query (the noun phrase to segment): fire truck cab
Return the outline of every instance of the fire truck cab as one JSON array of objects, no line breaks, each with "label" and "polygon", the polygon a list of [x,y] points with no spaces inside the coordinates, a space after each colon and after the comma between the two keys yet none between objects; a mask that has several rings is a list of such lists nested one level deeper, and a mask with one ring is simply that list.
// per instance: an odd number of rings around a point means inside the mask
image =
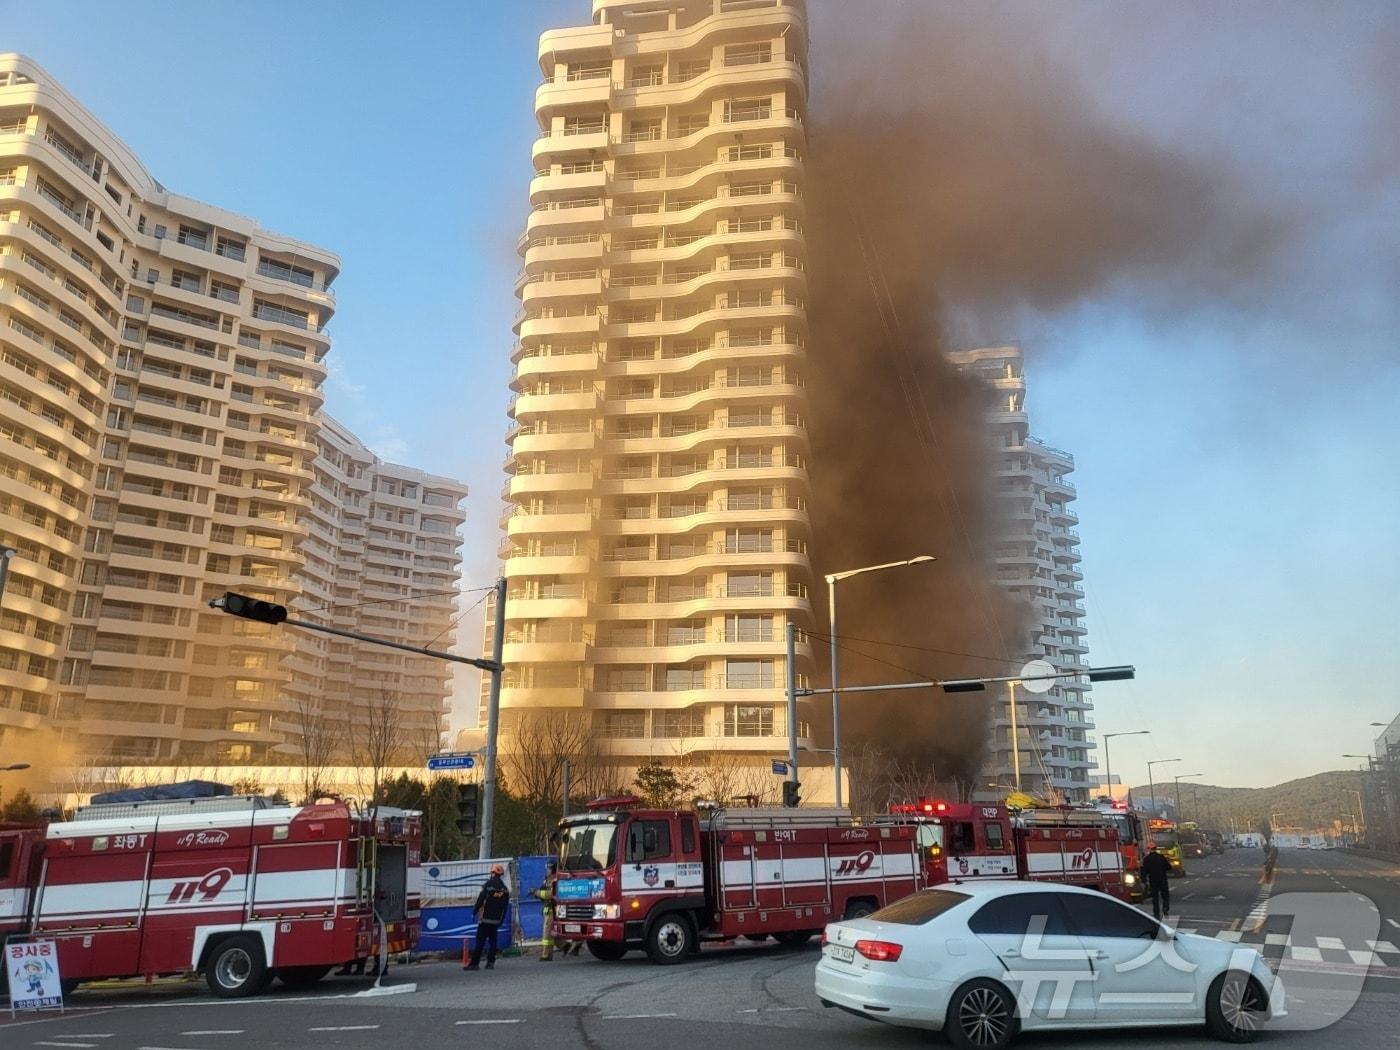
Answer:
[{"label": "fire truck cab", "polygon": [[741,808],[697,812],[638,808],[637,799],[623,798],[592,803],[589,812],[565,818],[559,826],[559,862],[555,887],[555,936],[585,943],[596,958],[614,961],[633,948],[645,949],[654,963],[677,963],[698,950],[699,941],[772,936],[784,943],[801,944],[834,920],[864,915],[920,887],[913,828],[857,826],[845,810]]}]

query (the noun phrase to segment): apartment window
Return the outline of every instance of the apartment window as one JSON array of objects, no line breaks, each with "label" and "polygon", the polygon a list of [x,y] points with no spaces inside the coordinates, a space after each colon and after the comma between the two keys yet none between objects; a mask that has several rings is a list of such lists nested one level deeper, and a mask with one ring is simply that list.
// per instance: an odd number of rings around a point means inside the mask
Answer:
[{"label": "apartment window", "polygon": [[730,572],[727,576],[727,584],[726,593],[728,597],[764,597],[771,595],[772,574],[768,572],[758,573],[742,573]]},{"label": "apartment window", "polygon": [[236,261],[244,261],[246,257],[246,243],[222,236],[218,236],[216,246],[216,254]]},{"label": "apartment window", "polygon": [[259,259],[258,273],[263,276],[292,283],[309,288],[314,286],[314,272],[309,269],[273,259]]},{"label": "apartment window", "polygon": [[745,689],[772,688],[774,683],[773,664],[768,661],[740,660],[726,660],[725,681],[726,689]]},{"label": "apartment window", "polygon": [[739,66],[766,63],[772,61],[772,45],[768,42],[753,44],[729,45],[724,50],[724,65],[729,66]]},{"label": "apartment window", "polygon": [[177,238],[178,243],[203,250],[207,250],[208,242],[208,234],[204,231],[183,224],[179,226]]},{"label": "apartment window", "polygon": [[732,737],[761,737],[774,735],[774,709],[771,705],[729,704],[724,707],[724,735]]},{"label": "apartment window", "polygon": [[665,672],[665,683],[664,688],[668,691],[682,691],[705,688],[704,666],[695,667],[666,667]]},{"label": "apartment window", "polygon": [[164,239],[167,233],[167,227],[161,224],[156,224],[154,227],[153,236],[157,239]]},{"label": "apartment window", "polygon": [[762,616],[728,615],[725,619],[725,641],[730,643],[743,642],[768,642],[773,640],[772,621],[770,617]]},{"label": "apartment window", "polygon": [[653,736],[660,738],[679,738],[705,736],[705,729],[703,709],[688,709],[680,711],[657,711],[653,713]]},{"label": "apartment window", "polygon": [[220,300],[235,303],[239,301],[239,286],[216,280],[211,280],[210,295]]},{"label": "apartment window", "polygon": [[[773,551],[772,530],[764,529],[728,529],[725,535],[725,552],[730,554],[739,553],[764,553]],[[735,508],[740,505],[731,500],[730,507]]]},{"label": "apartment window", "polygon": [[194,273],[177,269],[173,269],[171,275],[170,282],[172,286],[180,288],[184,290],[196,292],[200,291],[201,281],[198,275]]}]

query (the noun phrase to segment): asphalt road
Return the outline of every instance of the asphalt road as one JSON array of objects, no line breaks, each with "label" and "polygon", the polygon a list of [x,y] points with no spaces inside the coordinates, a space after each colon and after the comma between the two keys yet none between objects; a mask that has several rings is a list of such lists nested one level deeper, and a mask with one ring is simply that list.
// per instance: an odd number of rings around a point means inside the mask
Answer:
[{"label": "asphalt road", "polygon": [[[763,1044],[765,1050],[811,1050],[812,1046],[898,1050],[929,1045],[923,1033],[893,1029],[821,1008],[812,994],[812,973],[818,950],[741,943],[706,947],[700,960],[679,967],[655,968],[638,954],[613,964],[580,957],[543,963],[531,957],[502,959],[493,971],[464,974],[454,962],[421,963],[392,970],[389,987],[417,986],[399,995],[366,995],[367,981],[350,979],[328,980],[312,995],[279,994],[233,1002],[208,998],[201,983],[85,988],[73,995],[70,1012],[0,1020],[0,1048],[61,1047],[77,1050],[220,1050],[249,1047],[354,1047],[480,1045],[501,1048],[620,1050]],[[1260,945],[1278,968],[1289,992],[1291,1019],[1308,1016],[1325,1030],[1268,1032],[1258,1045],[1284,1047],[1392,1046],[1400,1029],[1400,952],[1388,951],[1400,944],[1400,866],[1338,852],[1284,851],[1273,886],[1259,886],[1260,850],[1190,861],[1188,878],[1173,881],[1175,913],[1181,928]],[[1194,1048],[1212,1044],[1200,1029],[1027,1036],[1019,1045],[1050,1048]],[[1260,909],[1299,900],[1293,893],[1327,893],[1323,901],[1342,899],[1342,890],[1364,894],[1379,909],[1334,937],[1298,919]],[[1382,930],[1371,945],[1345,942],[1347,936],[1368,931],[1368,923]]]}]

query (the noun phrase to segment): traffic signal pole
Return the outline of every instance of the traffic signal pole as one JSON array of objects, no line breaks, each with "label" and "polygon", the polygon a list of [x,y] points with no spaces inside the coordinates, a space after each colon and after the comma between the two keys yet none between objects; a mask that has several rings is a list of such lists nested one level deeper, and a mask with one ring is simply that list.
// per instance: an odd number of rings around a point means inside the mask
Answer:
[{"label": "traffic signal pole", "polygon": [[480,860],[491,856],[496,788],[497,744],[500,693],[503,668],[504,617],[507,581],[502,576],[495,583],[495,611],[492,660],[478,659],[434,649],[409,645],[290,617],[284,606],[230,592],[219,598],[209,600],[209,606],[238,617],[274,625],[280,624],[415,654],[476,667],[491,674],[488,708],[487,737],[484,750],[485,762],[481,814]]}]

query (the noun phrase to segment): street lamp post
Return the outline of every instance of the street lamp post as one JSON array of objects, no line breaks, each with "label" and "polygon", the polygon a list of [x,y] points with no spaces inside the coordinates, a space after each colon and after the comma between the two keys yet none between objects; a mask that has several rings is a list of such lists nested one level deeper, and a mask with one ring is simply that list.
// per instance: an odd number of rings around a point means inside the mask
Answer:
[{"label": "street lamp post", "polygon": [[834,802],[837,808],[842,807],[842,766],[840,720],[840,698],[838,668],[836,583],[848,578],[867,573],[935,561],[932,555],[921,555],[910,559],[868,566],[825,575],[825,579],[828,586],[828,601],[833,744]]},{"label": "street lamp post", "polygon": [[1161,759],[1149,761],[1146,763],[1149,779],[1149,786],[1152,797],[1152,804],[1155,809],[1157,801],[1155,794],[1155,783],[1152,773],[1152,767],[1157,764],[1165,764],[1184,760],[1180,758],[1171,758],[1169,759]]},{"label": "street lamp post", "polygon": [[1113,798],[1112,790],[1111,761],[1108,741],[1114,737],[1129,735],[1144,735],[1150,732],[1146,730],[1139,731],[1123,731],[1101,735],[1104,746],[1107,785],[1110,802]]},{"label": "street lamp post", "polygon": [[1177,808],[1177,820],[1179,824],[1183,815],[1180,788],[1180,780],[1182,779],[1203,776],[1203,773],[1197,772],[1198,773],[1187,774],[1174,776]]}]

